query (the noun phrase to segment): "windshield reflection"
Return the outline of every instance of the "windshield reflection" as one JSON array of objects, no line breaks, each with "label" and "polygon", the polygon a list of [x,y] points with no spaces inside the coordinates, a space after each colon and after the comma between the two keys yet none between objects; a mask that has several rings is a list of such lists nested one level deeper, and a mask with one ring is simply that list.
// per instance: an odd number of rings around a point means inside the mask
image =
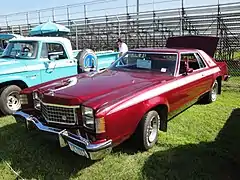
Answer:
[{"label": "windshield reflection", "polygon": [[166,53],[158,52],[160,53],[144,52],[127,52],[126,54],[113,63],[110,67],[110,69],[115,70],[130,70],[147,71],[151,71],[168,74],[168,75],[173,76],[174,74],[177,61],[177,53]]},{"label": "windshield reflection", "polygon": [[18,41],[11,41],[13,42],[9,42],[1,57],[4,58],[15,58],[28,59],[32,59],[36,58],[37,54],[37,42],[33,41],[22,41],[16,42]]}]

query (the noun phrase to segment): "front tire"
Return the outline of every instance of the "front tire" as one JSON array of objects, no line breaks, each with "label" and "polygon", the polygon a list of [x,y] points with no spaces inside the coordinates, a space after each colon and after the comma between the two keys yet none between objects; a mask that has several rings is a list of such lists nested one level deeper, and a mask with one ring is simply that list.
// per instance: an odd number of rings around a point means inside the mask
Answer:
[{"label": "front tire", "polygon": [[145,114],[143,118],[141,120],[139,125],[137,129],[137,141],[140,142],[140,148],[143,150],[147,150],[153,147],[156,143],[158,139],[158,134],[160,118],[157,112],[153,110]]},{"label": "front tire", "polygon": [[4,115],[10,115],[14,113],[21,108],[20,97],[19,99],[19,94],[21,90],[21,88],[15,85],[9,85],[11,86],[6,86],[1,93],[0,98],[0,108],[1,110]]}]

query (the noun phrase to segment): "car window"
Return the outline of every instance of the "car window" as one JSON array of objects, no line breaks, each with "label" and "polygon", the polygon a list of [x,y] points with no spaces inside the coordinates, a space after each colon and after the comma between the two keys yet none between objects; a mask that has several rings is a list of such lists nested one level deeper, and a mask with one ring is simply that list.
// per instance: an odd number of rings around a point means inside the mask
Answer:
[{"label": "car window", "polygon": [[180,66],[179,70],[179,74],[181,74],[185,73],[185,61],[188,60],[188,67],[194,69],[192,70],[196,70],[206,67],[206,65],[201,57],[198,53],[184,53],[182,54],[181,55]]},{"label": "car window", "polygon": [[177,58],[177,53],[163,53],[137,52],[128,52],[122,57],[118,60],[114,62],[110,69],[119,70],[129,70],[148,71],[152,71],[156,72],[165,73],[173,76],[175,71],[176,64]]},{"label": "car window", "polygon": [[43,43],[42,46],[41,57],[44,58],[48,58],[50,54],[51,55],[56,55],[59,57],[55,60],[66,59],[67,59],[67,55],[65,50],[63,46],[59,43]]},{"label": "car window", "polygon": [[195,55],[199,64],[200,68],[202,68],[206,67],[206,65],[201,57],[198,53],[195,53]]},{"label": "car window", "polygon": [[182,54],[181,57],[181,61],[185,61],[186,58],[188,61],[189,68],[192,68],[194,70],[200,69],[200,67],[197,59],[195,55],[193,54],[195,53],[191,53],[187,54]]}]

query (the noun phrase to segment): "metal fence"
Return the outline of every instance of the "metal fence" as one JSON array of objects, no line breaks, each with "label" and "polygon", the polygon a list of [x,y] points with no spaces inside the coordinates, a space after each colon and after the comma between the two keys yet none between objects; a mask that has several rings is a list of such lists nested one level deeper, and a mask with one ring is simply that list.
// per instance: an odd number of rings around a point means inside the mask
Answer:
[{"label": "metal fence", "polygon": [[[166,0],[147,2],[139,5],[135,4],[131,1],[107,0],[93,0],[88,2],[36,11],[0,16],[0,32],[8,32],[15,33],[27,36],[30,29],[39,24],[51,20],[55,22],[63,24],[70,28],[71,32],[68,36],[71,40],[74,49],[90,48],[94,50],[103,50],[116,48],[116,41],[117,37],[121,37],[126,42],[130,48],[143,47],[160,47],[165,46],[166,39],[171,36],[186,35],[200,35],[217,36],[220,38],[216,55],[217,60],[223,60],[227,62],[231,75],[240,76],[240,55],[239,51],[240,45],[239,37],[240,33],[240,3],[232,3],[207,6],[189,7],[179,7],[179,0]],[[168,9],[162,9],[163,4],[176,8]],[[116,8],[100,8],[108,6]],[[113,4],[119,4],[116,6]]]}]

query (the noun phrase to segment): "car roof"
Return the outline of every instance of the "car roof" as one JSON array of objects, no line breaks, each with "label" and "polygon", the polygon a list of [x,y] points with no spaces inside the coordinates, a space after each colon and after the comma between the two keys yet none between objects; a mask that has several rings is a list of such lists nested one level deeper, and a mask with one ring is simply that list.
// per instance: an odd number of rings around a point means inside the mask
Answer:
[{"label": "car roof", "polygon": [[23,36],[25,37],[20,37],[9,40],[12,42],[13,41],[55,41],[62,42],[69,41],[69,39],[61,37],[27,37]]},{"label": "car roof", "polygon": [[157,48],[140,48],[132,49],[128,50],[131,51],[146,52],[161,52],[174,53],[185,52],[194,51],[194,52],[198,51],[198,49],[182,48],[163,48],[159,47]]}]

